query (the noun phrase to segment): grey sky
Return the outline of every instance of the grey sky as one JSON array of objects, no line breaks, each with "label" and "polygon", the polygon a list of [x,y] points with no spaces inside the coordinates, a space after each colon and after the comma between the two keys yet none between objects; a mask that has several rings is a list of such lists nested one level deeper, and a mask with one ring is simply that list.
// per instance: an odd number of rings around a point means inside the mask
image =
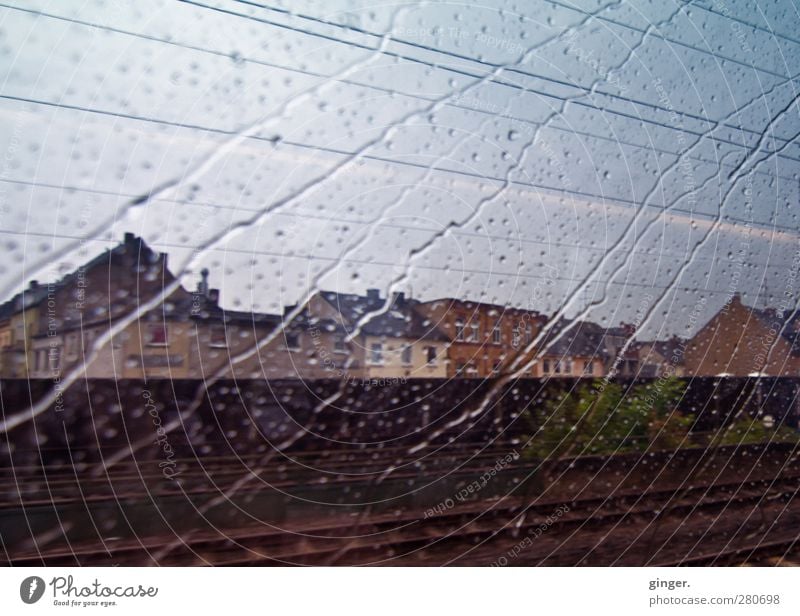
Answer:
[{"label": "grey sky", "polygon": [[[735,289],[760,306],[797,293],[788,274],[798,242],[798,115],[796,106],[800,16],[791,2],[589,2],[396,5],[291,3],[295,16],[233,0],[198,0],[197,5],[169,2],[47,2],[31,0],[0,9],[1,130],[0,237],[5,250],[0,282],[9,292],[30,278],[50,279],[133,231],[167,253],[176,272],[192,257],[209,268],[227,306],[276,311],[315,286],[349,292],[396,284],[421,299],[455,296],[554,312],[587,275],[593,281],[573,299],[571,315],[595,298],[589,317],[611,323],[634,319],[644,303],[654,309],[645,335],[680,333],[699,297],[707,297],[704,319]],[[233,224],[255,218],[258,223],[239,228],[206,253],[197,251]],[[130,200],[176,179],[178,185],[133,208]]]}]

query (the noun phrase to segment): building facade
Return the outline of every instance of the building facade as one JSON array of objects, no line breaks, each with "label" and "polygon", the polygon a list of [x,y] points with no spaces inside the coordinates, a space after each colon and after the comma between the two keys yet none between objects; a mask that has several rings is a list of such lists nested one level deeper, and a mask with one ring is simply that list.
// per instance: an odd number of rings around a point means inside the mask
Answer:
[{"label": "building facade", "polygon": [[574,323],[563,318],[549,331],[542,341],[532,371],[532,376],[543,378],[560,378],[600,377],[606,375],[606,366],[609,362],[609,355],[605,343],[604,330],[592,323],[582,322]]},{"label": "building facade", "polygon": [[443,298],[418,304],[416,309],[424,315],[446,335],[449,340],[447,351],[448,358],[447,377],[476,378],[489,378],[498,376],[506,371],[516,359],[521,366],[533,353],[526,349],[534,340],[546,320],[544,316],[536,312],[485,303]]},{"label": "building facade", "polygon": [[740,295],[736,295],[688,341],[685,356],[685,371],[688,376],[717,376],[721,375],[740,376],[762,375],[771,376],[800,376],[800,347],[797,342],[800,329],[800,319],[787,320],[785,316],[772,309],[757,309],[743,304]]}]

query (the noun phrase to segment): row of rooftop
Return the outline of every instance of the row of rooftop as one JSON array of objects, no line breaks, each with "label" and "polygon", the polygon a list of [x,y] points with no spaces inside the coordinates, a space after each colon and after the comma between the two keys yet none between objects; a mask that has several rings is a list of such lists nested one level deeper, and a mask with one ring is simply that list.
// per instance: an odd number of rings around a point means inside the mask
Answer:
[{"label": "row of rooftop", "polygon": [[[127,233],[123,242],[56,281],[45,284],[34,282],[0,307],[0,378],[59,378],[61,374],[80,366],[88,378],[207,378],[211,375],[280,379],[344,378],[348,379],[489,378],[511,373],[521,377],[748,376],[755,375],[800,376],[799,320],[768,309],[758,310],[744,305],[737,294],[692,337],[655,341],[633,340],[636,332],[632,324],[609,328],[587,321],[562,320],[549,327],[547,316],[535,311],[453,298],[422,301],[397,293],[385,299],[373,288],[364,295],[318,291],[301,304],[287,307],[282,315],[224,309],[220,305],[219,291],[210,287],[205,269],[194,292],[183,288],[169,270],[167,255],[153,250],[140,238]],[[109,341],[95,345],[99,337],[112,332]],[[165,297],[147,309],[143,306],[161,295]]]}]

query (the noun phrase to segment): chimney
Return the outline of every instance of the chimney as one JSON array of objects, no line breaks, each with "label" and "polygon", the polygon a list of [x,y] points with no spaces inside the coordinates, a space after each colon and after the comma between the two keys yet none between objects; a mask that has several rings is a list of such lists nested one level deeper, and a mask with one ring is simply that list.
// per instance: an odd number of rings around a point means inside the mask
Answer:
[{"label": "chimney", "polygon": [[197,287],[197,292],[204,297],[210,297],[209,286],[208,281],[209,271],[207,268],[203,268],[200,273],[201,275],[201,279]]},{"label": "chimney", "polygon": [[207,296],[210,303],[214,305],[218,305],[219,299],[219,293],[220,295],[219,289],[210,289]]},{"label": "chimney", "polygon": [[402,306],[405,302],[405,296],[404,292],[394,292],[393,295],[393,305],[400,306]]},{"label": "chimney", "polygon": [[371,300],[372,301],[379,301],[380,299],[380,293],[379,289],[371,288],[367,290],[367,299]]},{"label": "chimney", "polygon": [[125,232],[124,237],[124,243],[127,244],[131,244],[135,241],[136,237],[134,233],[130,232]]},{"label": "chimney", "polygon": [[30,291],[34,291],[38,289],[39,285],[38,281],[36,280],[31,280],[29,284],[29,289]]}]

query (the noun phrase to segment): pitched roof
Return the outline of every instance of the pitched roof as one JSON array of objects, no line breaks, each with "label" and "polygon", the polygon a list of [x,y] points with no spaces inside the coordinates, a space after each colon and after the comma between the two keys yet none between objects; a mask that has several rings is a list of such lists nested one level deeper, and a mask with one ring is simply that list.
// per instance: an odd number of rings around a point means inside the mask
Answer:
[{"label": "pitched roof", "polygon": [[773,308],[768,308],[760,309],[743,306],[750,310],[752,315],[757,319],[767,328],[777,327],[780,332],[780,336],[791,346],[791,354],[796,356],[800,354],[800,314],[783,313]]},{"label": "pitched roof", "polygon": [[421,340],[449,341],[449,337],[432,324],[430,320],[422,316],[411,305],[400,305],[394,304],[386,311],[371,318],[364,325],[362,329],[366,335],[411,338]]},{"label": "pitched roof", "polygon": [[541,344],[541,348],[548,348],[543,355],[548,356],[568,356],[591,357],[605,360],[609,355],[603,340],[605,330],[595,323],[584,321],[579,322],[568,331],[562,334],[566,328],[575,322],[562,317],[548,333]]},{"label": "pitched roof", "polygon": [[649,350],[646,354],[644,349],[650,349],[664,358],[670,360],[674,357],[680,360],[676,363],[683,364],[683,353],[675,353],[687,343],[678,337],[673,337],[666,340],[636,341],[635,348],[640,358],[646,358],[649,354]]},{"label": "pitched roof", "polygon": [[[173,283],[176,279],[166,266],[166,256],[151,249],[142,238],[126,232],[123,242],[103,252],[65,275],[56,282],[41,284],[32,282],[30,286],[0,306],[0,318],[5,318],[26,308],[39,304],[55,291],[77,287],[81,278],[97,267],[109,267],[115,259],[128,255],[136,257],[132,261],[135,276],[144,275],[149,265],[158,265],[158,272],[163,278],[161,284],[154,288],[154,292]],[[232,322],[277,325],[281,320],[279,315],[231,310],[224,309],[208,296],[190,292],[180,286],[159,305],[142,315],[142,319],[165,317],[169,318],[217,321],[227,323]],[[65,330],[90,325],[94,322],[87,319],[68,323],[62,323],[60,329]],[[100,321],[107,323],[123,316],[125,311],[118,311],[118,314],[103,314]],[[145,301],[149,299],[129,296],[128,303]],[[124,308],[126,300],[119,300],[117,305]]]},{"label": "pitched roof", "polygon": [[347,294],[330,291],[321,291],[320,296],[328,302],[341,316],[345,324],[352,326],[359,322],[365,315],[381,309],[384,305],[386,300],[381,298],[376,294],[364,296],[355,294]]},{"label": "pitched roof", "polygon": [[[46,299],[51,293],[76,286],[79,280],[97,267],[104,266],[108,267],[114,260],[126,254],[136,254],[136,262],[141,273],[141,268],[149,264],[166,263],[162,259],[164,255],[153,250],[145,243],[143,239],[131,233],[126,233],[122,242],[113,247],[106,250],[57,280],[52,282],[42,283],[31,281],[29,287],[14,296],[0,306],[0,316],[8,316],[39,304]],[[174,277],[163,264],[160,268],[165,278],[165,285],[174,282]]]},{"label": "pitched roof", "polygon": [[406,299],[402,293],[395,294],[391,300],[383,299],[374,291],[369,292],[366,296],[323,291],[319,293],[342,317],[344,326],[351,328],[355,326],[365,317],[370,315],[368,319],[361,327],[361,331],[366,335],[427,340],[450,341],[448,337],[429,320],[414,308],[420,303],[415,300]]}]

